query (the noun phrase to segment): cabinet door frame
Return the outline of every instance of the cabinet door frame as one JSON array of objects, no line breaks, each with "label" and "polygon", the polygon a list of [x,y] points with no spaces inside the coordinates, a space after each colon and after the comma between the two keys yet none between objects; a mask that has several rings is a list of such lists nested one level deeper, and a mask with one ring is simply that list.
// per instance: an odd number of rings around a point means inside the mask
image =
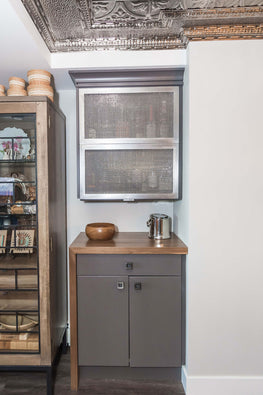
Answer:
[{"label": "cabinet door frame", "polygon": [[[182,359],[182,313],[181,276],[133,276],[129,278],[129,286],[130,328],[130,367],[180,367]],[[135,289],[138,283],[142,288]]]},{"label": "cabinet door frame", "polygon": [[30,103],[30,98],[26,98],[26,101],[13,101],[15,98],[4,98],[6,102],[0,102],[0,114],[22,114],[31,113],[36,115],[36,154],[37,184],[37,190],[38,226],[37,230],[38,234],[38,251],[39,273],[39,302],[40,332],[40,347],[39,354],[31,355],[22,354],[6,355],[1,355],[1,365],[50,365],[51,361],[51,332],[50,327],[51,323],[50,316],[50,267],[49,260],[50,256],[49,239],[49,233],[48,200],[49,193],[47,180],[48,178],[48,137],[47,104],[46,100],[38,102],[33,99]]},{"label": "cabinet door frame", "polygon": [[[179,164],[180,152],[180,144],[167,145],[143,144],[130,144],[108,145],[104,144],[98,145],[82,145],[80,148],[80,197],[81,200],[94,200],[92,201],[101,200],[121,200],[126,201],[158,199],[171,199],[173,200],[179,198],[180,184]],[[173,189],[171,193],[163,193],[159,192],[155,193],[95,193],[86,193],[85,188],[86,173],[85,158],[85,152],[88,151],[96,151],[133,150],[171,150],[173,157],[173,176],[172,181],[173,185]]]},{"label": "cabinet door frame", "polygon": [[[181,101],[180,97],[181,93],[181,90],[179,86],[159,86],[155,87],[126,87],[118,88],[114,87],[108,88],[81,88],[78,92],[79,107],[78,111],[79,119],[79,144],[82,145],[127,144],[148,144],[167,145],[180,142],[180,135]],[[135,94],[138,93],[169,93],[173,94],[173,106],[174,110],[173,115],[173,137],[139,138],[97,138],[85,138],[85,95],[93,95],[98,94],[102,95],[113,94]]]},{"label": "cabinet door frame", "polygon": [[128,303],[129,301],[128,276],[94,276],[78,276],[77,280],[78,294],[78,365],[83,366],[129,366],[129,319],[128,314],[129,308]]}]

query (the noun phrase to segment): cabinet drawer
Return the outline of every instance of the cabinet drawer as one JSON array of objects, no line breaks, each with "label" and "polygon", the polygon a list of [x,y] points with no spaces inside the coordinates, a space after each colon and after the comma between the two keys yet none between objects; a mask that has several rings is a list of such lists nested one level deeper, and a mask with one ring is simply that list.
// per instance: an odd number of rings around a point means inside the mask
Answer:
[{"label": "cabinet drawer", "polygon": [[86,275],[177,275],[181,275],[181,255],[108,255],[98,255],[88,254],[86,255],[77,255],[77,276]]}]

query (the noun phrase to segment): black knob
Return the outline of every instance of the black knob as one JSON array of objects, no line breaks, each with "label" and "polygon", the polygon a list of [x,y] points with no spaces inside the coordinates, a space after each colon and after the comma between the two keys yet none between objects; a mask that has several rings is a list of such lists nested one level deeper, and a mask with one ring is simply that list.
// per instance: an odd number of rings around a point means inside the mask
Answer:
[{"label": "black knob", "polygon": [[126,269],[129,270],[133,270],[133,263],[131,262],[127,262],[126,265]]},{"label": "black knob", "polygon": [[135,290],[141,290],[142,289],[142,285],[139,281],[139,283],[135,283],[134,286]]}]

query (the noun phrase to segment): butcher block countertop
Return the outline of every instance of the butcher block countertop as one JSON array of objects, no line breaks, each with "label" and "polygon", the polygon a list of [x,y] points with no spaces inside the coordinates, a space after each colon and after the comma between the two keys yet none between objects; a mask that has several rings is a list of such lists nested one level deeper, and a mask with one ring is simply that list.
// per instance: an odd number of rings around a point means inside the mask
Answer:
[{"label": "butcher block countertop", "polygon": [[188,247],[172,232],[171,239],[159,240],[148,239],[148,232],[116,232],[112,240],[104,241],[94,241],[89,239],[83,231],[77,237],[72,243],[69,248],[71,254],[179,254],[186,255],[188,252]]}]

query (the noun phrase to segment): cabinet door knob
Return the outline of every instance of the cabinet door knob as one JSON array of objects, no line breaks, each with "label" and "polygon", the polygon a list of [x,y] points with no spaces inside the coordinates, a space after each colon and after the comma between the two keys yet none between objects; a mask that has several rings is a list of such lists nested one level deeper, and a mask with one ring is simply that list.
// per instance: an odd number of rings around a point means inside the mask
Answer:
[{"label": "cabinet door knob", "polygon": [[134,286],[135,290],[141,290],[142,288],[142,284],[140,281],[139,283],[135,283]]},{"label": "cabinet door knob", "polygon": [[123,290],[125,286],[125,285],[124,281],[118,281],[117,284],[117,289],[119,290]]},{"label": "cabinet door knob", "polygon": [[126,265],[126,269],[129,270],[133,270],[133,262],[127,262]]}]

